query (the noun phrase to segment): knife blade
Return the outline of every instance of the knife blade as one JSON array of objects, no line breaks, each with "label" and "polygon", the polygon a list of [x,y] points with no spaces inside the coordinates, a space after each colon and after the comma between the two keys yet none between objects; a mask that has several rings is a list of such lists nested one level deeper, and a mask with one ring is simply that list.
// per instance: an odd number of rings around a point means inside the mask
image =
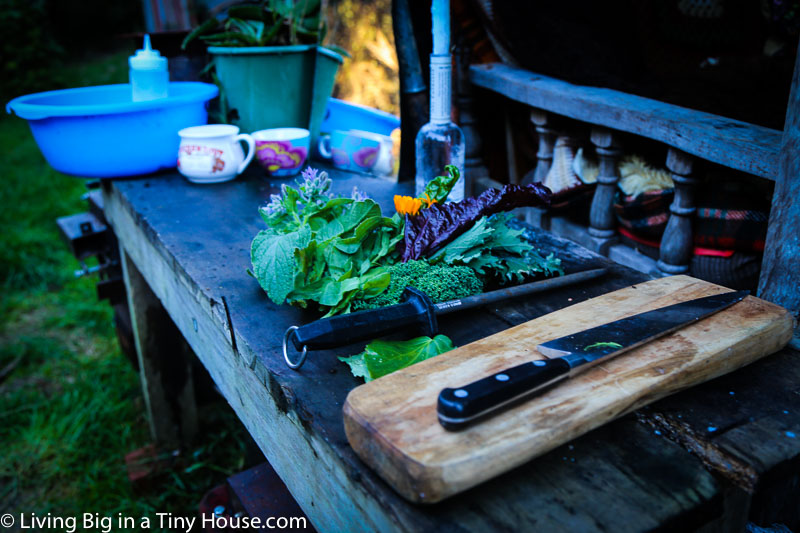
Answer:
[{"label": "knife blade", "polygon": [[750,291],[737,291],[700,298],[652,310],[539,344],[537,348],[540,353],[549,358],[531,361],[504,370],[461,387],[443,389],[439,395],[437,405],[438,418],[442,426],[450,430],[459,429],[482,417],[543,391],[553,385],[606,360],[699,321],[740,301],[748,295]]}]

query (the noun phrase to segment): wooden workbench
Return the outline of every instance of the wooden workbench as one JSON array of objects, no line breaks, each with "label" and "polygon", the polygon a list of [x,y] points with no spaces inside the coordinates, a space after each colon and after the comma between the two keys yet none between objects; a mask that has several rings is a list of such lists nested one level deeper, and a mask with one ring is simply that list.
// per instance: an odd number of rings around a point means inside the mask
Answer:
[{"label": "wooden workbench", "polygon": [[[672,397],[590,433],[514,471],[439,504],[418,507],[400,498],[357,458],[344,437],[341,408],[347,393],[360,383],[335,356],[355,353],[358,348],[311,353],[300,373],[287,368],[281,355],[281,339],[287,326],[313,320],[313,313],[272,303],[248,273],[250,240],[264,226],[256,210],[284,182],[264,178],[254,169],[230,184],[194,186],[175,173],[102,183],[105,216],[119,239],[144,389],[155,438],[172,445],[194,427],[191,378],[168,315],[317,529],[321,531],[485,531],[489,530],[554,531],[733,530],[742,529],[752,502],[763,520],[799,521],[797,503],[800,448],[800,353],[787,349],[736,373]],[[569,241],[532,230],[530,237],[545,253],[556,252],[568,273],[602,265],[612,270],[605,278],[526,300],[443,317],[440,330],[461,345],[582,300],[644,280],[644,275],[613,263]],[[388,181],[333,172],[334,190],[346,194],[357,184],[391,213],[391,195],[410,190]]]}]

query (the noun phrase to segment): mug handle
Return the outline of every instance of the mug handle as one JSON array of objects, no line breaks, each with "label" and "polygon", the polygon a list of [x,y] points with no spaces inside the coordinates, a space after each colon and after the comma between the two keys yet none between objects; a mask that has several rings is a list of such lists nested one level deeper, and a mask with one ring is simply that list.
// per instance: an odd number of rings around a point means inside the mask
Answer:
[{"label": "mug handle", "polygon": [[392,152],[393,142],[391,139],[381,139],[379,146],[378,156],[374,165],[373,166],[373,170],[382,175],[389,175],[392,173],[394,165],[394,160]]},{"label": "mug handle", "polygon": [[330,146],[330,142],[331,136],[328,134],[323,134],[319,136],[318,145],[318,151],[321,157],[325,159],[332,159],[332,152]]},{"label": "mug handle", "polygon": [[243,161],[239,166],[237,171],[237,175],[242,173],[251,161],[255,154],[255,144],[254,139],[251,135],[247,134],[238,134],[234,139],[235,142],[241,142],[243,141],[247,143],[248,147],[247,155]]}]

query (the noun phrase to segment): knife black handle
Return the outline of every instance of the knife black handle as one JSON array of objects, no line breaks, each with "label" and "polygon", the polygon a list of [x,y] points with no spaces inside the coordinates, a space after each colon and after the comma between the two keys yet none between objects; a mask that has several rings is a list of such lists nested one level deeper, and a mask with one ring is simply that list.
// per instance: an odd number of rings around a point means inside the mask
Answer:
[{"label": "knife black handle", "polygon": [[537,360],[516,366],[458,388],[444,388],[439,395],[437,407],[439,421],[444,428],[450,430],[460,429],[475,420],[523,398],[540,391],[568,377],[570,370],[570,365],[560,357],[548,360]]},{"label": "knife black handle", "polygon": [[403,303],[374,310],[366,310],[324,318],[297,328],[292,335],[293,343],[298,350],[305,348],[310,350],[334,348],[351,344],[359,341],[371,339],[402,330],[415,330],[424,335],[433,336],[438,330],[434,304],[426,294],[414,287],[407,287],[403,294]]}]

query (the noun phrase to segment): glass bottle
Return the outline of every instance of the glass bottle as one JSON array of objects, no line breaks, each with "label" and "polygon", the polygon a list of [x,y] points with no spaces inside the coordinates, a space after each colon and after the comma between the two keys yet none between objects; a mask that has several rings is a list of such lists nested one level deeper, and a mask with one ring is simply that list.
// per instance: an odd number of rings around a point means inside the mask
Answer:
[{"label": "glass bottle", "polygon": [[448,0],[434,0],[433,19],[434,52],[430,57],[430,121],[421,128],[416,137],[415,144],[416,169],[415,182],[415,194],[420,197],[426,184],[435,177],[444,173],[444,165],[454,165],[460,170],[461,177],[447,199],[456,202],[464,198],[464,175],[465,142],[463,132],[451,119],[451,78],[452,62],[450,54],[446,53],[449,47],[449,15]]}]

